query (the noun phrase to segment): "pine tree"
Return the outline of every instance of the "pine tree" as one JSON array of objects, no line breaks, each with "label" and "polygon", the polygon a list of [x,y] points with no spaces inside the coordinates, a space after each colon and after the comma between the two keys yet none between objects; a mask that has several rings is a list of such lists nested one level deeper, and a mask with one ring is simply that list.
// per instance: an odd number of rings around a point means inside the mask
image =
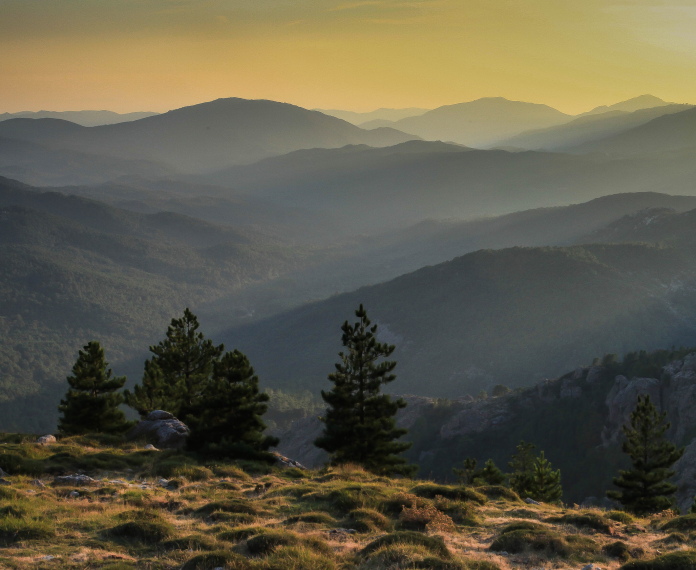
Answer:
[{"label": "pine tree", "polygon": [[415,472],[416,466],[407,465],[406,460],[398,455],[410,447],[410,443],[395,441],[408,431],[396,427],[395,414],[407,405],[402,399],[392,400],[390,396],[381,393],[382,386],[395,380],[396,376],[392,373],[397,363],[393,361],[377,361],[391,355],[395,346],[378,342],[376,338],[377,326],[371,323],[362,304],[355,314],[359,321],[352,325],[346,321],[342,327],[342,342],[346,350],[339,353],[340,362],[335,365],[336,371],[327,377],[334,385],[330,392],[322,391],[322,397],[328,406],[323,421],[325,425],[323,434],[315,441],[315,445],[329,452],[331,464],[356,463],[373,472],[387,475],[400,474],[409,475]]},{"label": "pine tree", "polygon": [[512,471],[510,475],[510,486],[519,496],[525,498],[530,497],[534,472],[535,457],[533,452],[536,447],[535,445],[521,441],[516,448],[517,452],[513,455],[509,465]]},{"label": "pine tree", "polygon": [[477,459],[470,457],[463,459],[462,468],[453,468],[452,471],[457,477],[458,482],[464,485],[474,485],[476,480],[480,474],[480,470],[477,469],[478,461]]},{"label": "pine tree", "polygon": [[620,502],[626,510],[642,515],[661,511],[671,507],[674,501],[670,498],[676,491],[676,486],[667,480],[675,474],[670,468],[683,455],[684,449],[679,449],[663,436],[670,426],[666,419],[666,412],[659,413],[648,396],[639,396],[636,407],[631,414],[630,423],[622,427],[625,438],[621,449],[631,457],[632,469],[620,471],[619,476],[613,479],[613,484],[621,490],[609,490],[607,496]]},{"label": "pine tree", "polygon": [[165,380],[164,375],[161,369],[153,359],[148,359],[145,363],[145,369],[141,385],[135,385],[133,391],[125,390],[124,395],[126,404],[137,411],[141,417],[144,417],[150,412],[154,410],[164,410],[176,408],[176,397],[172,390],[172,386]]},{"label": "pine tree", "polygon": [[[204,385],[211,378],[215,364],[225,349],[223,345],[216,346],[200,332],[197,318],[187,307],[182,318],[172,319],[167,331],[165,339],[150,349],[154,356],[147,362],[142,385],[135,388],[133,393],[127,393],[128,403],[143,415],[153,409],[162,408],[183,420],[199,398]],[[151,405],[156,405],[155,408],[147,409]]]},{"label": "pine tree", "polygon": [[481,470],[479,476],[483,483],[489,485],[500,485],[504,484],[506,477],[504,473],[498,468],[492,459],[488,459]]},{"label": "pine tree", "polygon": [[60,417],[57,430],[62,434],[104,433],[117,434],[123,432],[129,425],[119,406],[125,400],[119,392],[126,380],[126,376],[114,377],[111,369],[107,368],[108,364],[105,359],[104,351],[99,342],[91,341],[80,350],[76,361],[72,369],[72,375],[67,377],[67,382],[71,386],[59,406]]},{"label": "pine tree", "polygon": [[529,491],[529,496],[536,501],[551,503],[559,501],[562,497],[561,476],[560,470],[553,470],[550,462],[546,459],[543,451],[541,451],[539,456],[534,460],[533,472]]},{"label": "pine tree", "polygon": [[268,395],[259,391],[258,378],[245,355],[237,350],[227,353],[216,363],[213,376],[204,386],[200,397],[192,408],[186,420],[192,432],[187,443],[188,448],[205,457],[217,459],[229,458],[238,459],[272,459],[267,449],[278,444],[279,439],[263,434],[266,427],[261,417],[267,410]]}]

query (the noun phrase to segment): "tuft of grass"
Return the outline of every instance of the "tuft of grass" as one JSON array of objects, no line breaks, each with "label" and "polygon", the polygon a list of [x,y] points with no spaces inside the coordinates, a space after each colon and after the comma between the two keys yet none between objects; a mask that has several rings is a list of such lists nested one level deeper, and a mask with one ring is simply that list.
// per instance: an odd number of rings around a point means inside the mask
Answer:
[{"label": "tuft of grass", "polygon": [[543,516],[537,511],[532,509],[524,508],[519,508],[504,512],[506,515],[513,518],[532,519],[540,520]]},{"label": "tuft of grass", "polygon": [[438,496],[456,500],[466,500],[475,502],[481,505],[485,504],[487,500],[486,496],[468,487],[448,485],[443,485],[432,483],[425,483],[416,486],[410,490],[410,493],[420,497],[433,499]]},{"label": "tuft of grass", "polygon": [[247,549],[252,556],[268,556],[280,547],[291,546],[302,546],[323,554],[330,554],[333,550],[322,540],[312,537],[301,536],[287,531],[269,531],[250,538],[246,542]]},{"label": "tuft of grass", "polygon": [[16,507],[12,505],[8,505],[0,508],[0,518],[5,518],[9,517],[20,518],[25,517],[27,513],[24,509]]},{"label": "tuft of grass", "polygon": [[672,530],[677,531],[686,532],[696,530],[696,514],[688,514],[682,516],[676,517],[666,522],[661,528],[661,530],[666,531]]},{"label": "tuft of grass", "polygon": [[262,510],[250,502],[244,499],[231,499],[229,500],[212,502],[202,506],[194,511],[195,516],[208,517],[217,512],[244,514],[257,516],[262,513]]},{"label": "tuft of grass", "polygon": [[229,551],[220,550],[214,552],[198,555],[190,559],[181,566],[181,570],[211,570],[222,567],[228,570],[252,570],[253,566],[252,562],[240,555]]},{"label": "tuft of grass", "polygon": [[516,554],[527,552],[542,552],[551,556],[569,557],[572,553],[572,549],[563,536],[549,529],[538,530],[526,529],[516,529],[505,532],[496,538],[490,546],[490,550],[496,552],[505,552]]},{"label": "tuft of grass", "polygon": [[202,535],[190,535],[187,536],[166,541],[161,544],[161,547],[166,550],[196,550],[198,551],[207,550],[211,551],[216,549],[216,542],[208,536]]},{"label": "tuft of grass", "polygon": [[621,541],[618,541],[605,545],[602,550],[606,555],[624,562],[628,561],[631,557],[630,550],[627,544]]},{"label": "tuft of grass", "polygon": [[570,513],[562,516],[549,518],[545,520],[549,522],[572,525],[581,528],[589,528],[607,534],[612,534],[614,526],[609,520],[602,516],[595,513]]},{"label": "tuft of grass", "polygon": [[483,495],[489,499],[496,500],[505,500],[505,501],[522,503],[523,501],[516,492],[509,488],[501,485],[489,485],[485,486],[480,486],[475,488],[475,491]]},{"label": "tuft of grass", "polygon": [[267,559],[265,568],[272,570],[336,570],[338,567],[335,561],[326,553],[320,553],[309,547],[301,545],[293,546],[282,546],[273,551],[271,555]]},{"label": "tuft of grass", "polygon": [[619,570],[693,570],[696,566],[696,551],[691,550],[675,552],[663,555],[651,560],[643,561],[632,561],[622,566]]},{"label": "tuft of grass", "polygon": [[311,511],[304,513],[291,516],[284,520],[285,524],[290,524],[300,522],[313,523],[326,525],[328,526],[336,524],[336,519],[327,513],[319,511]]},{"label": "tuft of grass", "polygon": [[0,544],[7,546],[8,545],[29,540],[42,540],[50,538],[55,535],[55,530],[50,524],[42,520],[36,520],[25,518],[8,517],[0,521]]},{"label": "tuft of grass", "polygon": [[214,477],[214,472],[207,467],[195,465],[183,465],[172,469],[170,473],[170,477],[175,478],[182,478],[191,481],[206,481]]},{"label": "tuft of grass", "polygon": [[218,465],[213,465],[209,467],[214,475],[217,477],[221,477],[235,479],[246,482],[250,481],[252,477],[239,467],[235,465],[220,464]]},{"label": "tuft of grass", "polygon": [[156,522],[139,520],[123,523],[105,531],[105,535],[109,538],[131,542],[151,544],[157,544],[173,536],[174,532],[172,525],[162,522]]},{"label": "tuft of grass", "polygon": [[630,514],[624,511],[613,510],[606,513],[606,518],[624,524],[632,524],[636,519]]},{"label": "tuft of grass", "polygon": [[380,537],[366,545],[359,553],[361,557],[366,557],[383,547],[396,544],[407,544],[420,546],[426,549],[431,553],[443,559],[451,559],[452,555],[441,537],[429,536],[418,532],[410,531],[398,531]]},{"label": "tuft of grass", "polygon": [[269,531],[266,527],[254,526],[248,526],[244,527],[239,527],[220,532],[217,536],[218,539],[231,542],[239,542],[243,540],[246,540],[254,536],[264,533]]},{"label": "tuft of grass", "polygon": [[422,507],[417,506],[404,508],[399,516],[399,528],[406,530],[413,530],[433,532],[454,532],[456,528],[452,518],[445,514],[432,504],[429,504]]},{"label": "tuft of grass", "polygon": [[374,509],[360,508],[362,509],[356,509],[350,512],[348,525],[355,530],[361,533],[365,533],[374,532],[380,530],[386,530],[391,526],[391,522],[386,516]]}]

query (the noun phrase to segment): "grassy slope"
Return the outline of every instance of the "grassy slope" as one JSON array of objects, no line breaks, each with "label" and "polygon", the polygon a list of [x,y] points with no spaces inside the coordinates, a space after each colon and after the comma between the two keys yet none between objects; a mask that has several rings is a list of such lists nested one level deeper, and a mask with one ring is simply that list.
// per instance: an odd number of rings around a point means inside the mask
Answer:
[{"label": "grassy slope", "polygon": [[[252,475],[233,464],[197,465],[189,458],[169,452],[145,451],[134,444],[110,447],[93,438],[71,438],[49,446],[34,445],[30,436],[4,436],[0,440],[0,466],[11,473],[0,488],[0,567],[13,569],[36,568],[187,569],[216,567],[262,569],[348,569],[417,568],[503,570],[532,567],[577,568],[591,562],[611,570],[634,558],[634,568],[658,568],[639,561],[653,559],[658,553],[694,562],[694,520],[686,516],[666,523],[671,514],[636,520],[624,513],[525,504],[513,494],[495,487],[471,489],[411,480],[376,477],[354,467],[307,472],[297,469],[267,468]],[[93,485],[75,488],[52,485],[54,473],[83,470],[96,479]]]}]

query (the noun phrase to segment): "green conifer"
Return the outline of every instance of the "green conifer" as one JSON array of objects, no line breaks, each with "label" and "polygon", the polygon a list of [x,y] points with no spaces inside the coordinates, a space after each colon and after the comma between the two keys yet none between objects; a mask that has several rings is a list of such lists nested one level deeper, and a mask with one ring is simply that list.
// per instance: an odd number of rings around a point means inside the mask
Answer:
[{"label": "green conifer", "polygon": [[125,400],[119,391],[126,381],[126,376],[114,377],[105,359],[104,351],[99,342],[91,341],[80,350],[76,361],[72,369],[72,375],[66,378],[70,387],[59,407],[60,416],[58,426],[59,433],[67,435],[89,433],[102,433],[117,434],[126,430],[129,424],[119,406]]},{"label": "green conifer", "polygon": [[452,468],[453,472],[457,477],[458,482],[464,485],[472,485],[476,484],[475,481],[480,474],[480,470],[477,469],[478,461],[477,459],[470,457],[463,459],[462,468]]},{"label": "green conifer", "polygon": [[649,396],[639,396],[636,407],[631,414],[630,423],[623,426],[624,439],[622,450],[630,456],[632,463],[632,470],[622,470],[612,483],[620,489],[607,491],[607,496],[620,502],[626,509],[639,515],[657,512],[670,508],[673,503],[672,495],[676,492],[676,486],[667,480],[675,474],[670,468],[683,455],[684,449],[680,449],[666,439],[664,435],[670,425],[666,420],[666,413],[657,411]]},{"label": "green conifer", "polygon": [[408,431],[395,426],[395,416],[398,410],[405,407],[406,403],[401,399],[392,400],[390,396],[381,393],[382,386],[395,380],[394,370],[396,362],[379,359],[391,356],[395,346],[378,342],[376,338],[377,326],[371,323],[364,308],[361,304],[355,314],[359,321],[352,325],[346,321],[342,327],[342,342],[346,350],[339,353],[340,362],[335,365],[336,371],[328,376],[334,386],[330,392],[322,391],[322,396],[328,407],[322,420],[325,425],[323,433],[314,444],[329,452],[331,464],[358,463],[373,472],[387,475],[400,474],[409,475],[415,472],[416,467],[407,464],[405,459],[398,455],[410,447],[410,443],[395,441]]},{"label": "green conifer", "polygon": [[187,307],[180,319],[172,319],[166,333],[166,338],[157,345],[149,347],[154,356],[146,364],[142,385],[127,394],[129,404],[144,415],[153,409],[161,408],[184,420],[200,396],[204,385],[211,378],[215,364],[225,349],[223,345],[216,346],[200,332],[197,318]]},{"label": "green conifer", "polygon": [[529,496],[536,501],[551,503],[559,501],[562,497],[561,476],[560,470],[553,470],[550,461],[545,458],[544,451],[541,451],[539,456],[534,460],[533,472],[529,491]]},{"label": "green conifer", "polygon": [[187,418],[187,423],[192,432],[187,443],[188,448],[205,457],[216,459],[272,459],[267,449],[278,444],[279,439],[263,434],[266,427],[262,420],[262,416],[267,410],[268,395],[259,391],[258,378],[245,355],[236,350],[227,353],[216,363],[213,376],[204,386],[200,395]]},{"label": "green conifer", "polygon": [[521,441],[516,448],[516,453],[513,455],[509,465],[512,471],[510,475],[510,486],[520,497],[526,498],[531,496],[535,460],[534,453],[535,445]]},{"label": "green conifer", "polygon": [[488,459],[485,463],[483,468],[480,471],[479,477],[485,485],[501,485],[505,483],[506,477],[504,473],[498,468],[492,459]]}]

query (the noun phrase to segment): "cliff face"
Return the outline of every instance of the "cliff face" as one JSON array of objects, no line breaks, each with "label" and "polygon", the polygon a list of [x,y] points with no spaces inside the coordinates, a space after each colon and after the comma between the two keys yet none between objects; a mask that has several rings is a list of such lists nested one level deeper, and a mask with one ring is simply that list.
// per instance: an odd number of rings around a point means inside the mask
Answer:
[{"label": "cliff face", "polygon": [[[616,373],[631,369],[627,363],[582,368],[553,380],[547,380],[532,387],[495,398],[479,399],[468,397],[453,401],[407,396],[408,405],[398,416],[398,424],[409,429],[408,439],[414,444],[408,454],[409,459],[421,465],[421,476],[451,481],[451,468],[460,464],[465,457],[472,456],[482,462],[491,457],[504,470],[519,440],[529,441],[538,446],[562,473],[566,502],[607,503],[603,497],[618,469],[628,467],[629,461],[621,451],[622,426],[628,422],[639,395],[648,394],[659,409],[664,410],[671,425],[667,435],[670,440],[686,448],[684,456],[675,466],[678,504],[682,510],[688,510],[696,493],[696,351],[655,369],[654,377]],[[326,460],[326,455],[311,444],[323,427],[316,417],[294,423],[290,430],[277,434],[281,439],[280,451],[306,465],[319,466]]]}]

